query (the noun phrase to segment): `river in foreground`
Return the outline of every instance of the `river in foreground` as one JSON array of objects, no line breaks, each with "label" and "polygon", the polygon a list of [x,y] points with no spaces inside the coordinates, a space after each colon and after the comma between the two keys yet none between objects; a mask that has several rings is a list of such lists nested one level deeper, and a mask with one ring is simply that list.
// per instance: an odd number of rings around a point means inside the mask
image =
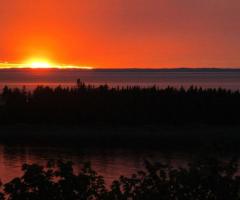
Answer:
[{"label": "river in foreground", "polygon": [[85,148],[58,147],[34,146],[0,145],[0,173],[1,181],[4,183],[22,174],[21,170],[21,166],[25,163],[32,163],[45,164],[49,160],[53,159],[56,160],[61,159],[74,162],[76,170],[80,169],[82,162],[90,161],[94,170],[96,171],[105,178],[107,184],[110,185],[112,181],[118,179],[121,175],[128,176],[144,168],[144,161],[145,159],[156,162],[159,161],[169,162],[174,165],[179,165],[183,164],[186,159],[186,155],[174,153],[164,153],[157,150],[137,149],[138,150],[126,149],[117,149],[91,148]]}]

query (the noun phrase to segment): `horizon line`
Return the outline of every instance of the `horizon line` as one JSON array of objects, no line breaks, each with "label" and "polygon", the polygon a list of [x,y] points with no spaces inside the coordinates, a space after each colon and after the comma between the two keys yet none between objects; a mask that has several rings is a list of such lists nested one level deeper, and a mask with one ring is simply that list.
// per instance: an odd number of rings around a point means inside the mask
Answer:
[{"label": "horizon line", "polygon": [[224,66],[226,67],[220,66],[214,66],[216,67],[211,66],[193,67],[188,66],[170,67],[96,67],[84,65],[80,65],[62,64],[63,65],[57,64],[50,64],[46,66],[35,66],[33,62],[33,64],[21,63],[21,64],[16,63],[0,62],[0,70],[9,69],[54,69],[65,70],[69,69],[84,70],[240,70],[240,66]]}]

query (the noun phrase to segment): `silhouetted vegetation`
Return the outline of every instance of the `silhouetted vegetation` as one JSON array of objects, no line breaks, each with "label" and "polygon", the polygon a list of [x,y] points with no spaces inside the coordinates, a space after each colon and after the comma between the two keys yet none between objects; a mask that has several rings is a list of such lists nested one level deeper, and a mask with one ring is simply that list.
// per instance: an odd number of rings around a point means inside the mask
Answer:
[{"label": "silhouetted vegetation", "polygon": [[64,88],[60,86],[55,88],[40,86],[31,92],[21,89],[11,89],[7,87],[3,88],[0,110],[0,122],[4,124],[13,123],[32,123],[73,124],[80,124],[129,125],[141,125],[146,124],[157,125],[170,124],[174,125],[195,124],[218,124],[233,125],[240,124],[240,92],[221,89],[204,89],[196,87],[191,87],[187,89],[182,88],[178,89],[170,87],[164,89],[160,89],[154,86],[149,88],[131,87],[117,88],[110,88],[106,85],[102,85],[97,87],[86,85],[78,79],[77,87],[69,88]]},{"label": "silhouetted vegetation", "polygon": [[90,163],[85,163],[79,172],[74,172],[72,163],[59,161],[57,162],[50,161],[45,167],[35,164],[30,165],[26,164],[22,166],[23,175],[14,179],[8,183],[2,185],[2,191],[0,195],[0,199],[5,200],[67,200],[133,200],[160,200],[158,199],[168,200],[236,200],[240,199],[240,177],[238,174],[238,159],[225,160],[217,159],[214,157],[208,157],[192,162],[184,167],[174,167],[168,164],[158,163],[153,164],[149,162],[145,161],[145,170],[137,172],[130,177],[121,177],[113,182],[110,187],[107,187],[102,176],[99,176],[91,167]]}]

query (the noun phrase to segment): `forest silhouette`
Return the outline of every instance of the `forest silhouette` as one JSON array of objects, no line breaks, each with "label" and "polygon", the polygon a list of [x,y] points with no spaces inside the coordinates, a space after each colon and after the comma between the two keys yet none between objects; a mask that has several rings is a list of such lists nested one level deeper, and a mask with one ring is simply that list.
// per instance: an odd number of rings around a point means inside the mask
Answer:
[{"label": "forest silhouette", "polygon": [[156,86],[146,88],[134,87],[117,87],[111,88],[107,85],[102,85],[95,87],[84,83],[78,80],[76,87],[67,88],[59,86],[55,88],[44,86],[38,86],[32,91],[28,91],[24,88],[20,89],[16,88],[12,89],[6,86],[3,90],[1,95],[0,118],[0,123],[5,124],[23,123],[70,124],[82,124],[121,125],[129,125],[136,126],[145,124],[158,126],[165,125],[178,125],[201,124],[224,125],[240,125],[240,118],[238,117],[240,112],[240,92],[221,89],[204,89],[192,86],[189,89],[168,87],[164,89],[157,88]]}]

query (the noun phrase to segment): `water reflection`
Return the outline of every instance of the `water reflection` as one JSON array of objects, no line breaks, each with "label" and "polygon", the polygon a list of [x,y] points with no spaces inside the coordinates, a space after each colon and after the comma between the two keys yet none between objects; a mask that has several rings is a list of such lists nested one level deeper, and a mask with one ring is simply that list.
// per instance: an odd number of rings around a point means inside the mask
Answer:
[{"label": "water reflection", "polygon": [[187,88],[192,85],[199,86],[206,88],[216,88],[221,87],[227,89],[238,90],[240,87],[240,71],[225,70],[224,72],[220,71],[206,71],[202,70],[198,71],[163,71],[149,70],[145,71],[113,70],[107,71],[109,70],[84,71],[80,70],[52,70],[45,72],[29,70],[2,70],[0,74],[0,89],[6,85],[10,87],[19,87],[26,86],[30,91],[38,85],[47,85],[53,87],[60,85],[68,87],[75,85],[76,80],[79,78],[86,83],[94,85],[104,84],[108,84],[113,87],[118,86],[136,85],[144,87],[155,85],[161,88],[164,88],[168,86],[179,87],[183,86],[183,87]]},{"label": "water reflection", "polygon": [[51,147],[35,146],[18,146],[0,145],[0,176],[2,181],[5,182],[21,174],[21,168],[22,164],[27,163],[32,163],[45,164],[47,160],[52,159],[58,159],[69,160],[73,161],[76,165],[76,170],[78,170],[83,162],[87,161],[91,161],[93,167],[99,174],[104,176],[108,184],[109,184],[115,179],[122,175],[130,175],[143,167],[143,163],[144,159],[156,161],[163,160],[167,162],[170,162],[174,165],[178,165],[183,163],[187,156],[180,154],[175,154],[163,153],[159,151],[154,150],[142,149],[135,150],[127,149],[110,149],[88,148]]}]

